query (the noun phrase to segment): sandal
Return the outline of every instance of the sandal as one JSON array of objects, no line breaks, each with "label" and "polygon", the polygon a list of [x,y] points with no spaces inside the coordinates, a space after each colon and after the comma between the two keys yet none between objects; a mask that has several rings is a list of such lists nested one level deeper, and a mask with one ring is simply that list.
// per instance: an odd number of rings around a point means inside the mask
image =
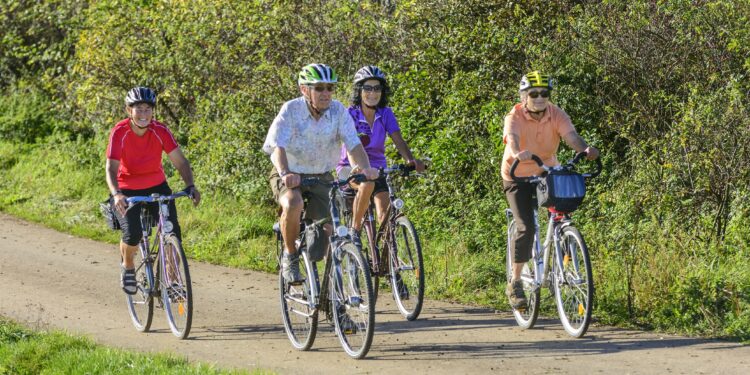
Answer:
[{"label": "sandal", "polygon": [[129,269],[121,268],[121,285],[122,289],[125,293],[129,295],[133,295],[137,293],[137,281],[135,275],[135,269]]}]

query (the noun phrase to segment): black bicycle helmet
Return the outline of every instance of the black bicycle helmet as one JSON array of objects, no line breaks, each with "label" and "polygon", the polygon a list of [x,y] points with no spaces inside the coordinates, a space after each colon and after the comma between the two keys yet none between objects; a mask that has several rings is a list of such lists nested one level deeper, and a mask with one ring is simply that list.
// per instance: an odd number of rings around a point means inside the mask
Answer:
[{"label": "black bicycle helmet", "polygon": [[384,85],[386,84],[386,80],[385,73],[380,69],[377,66],[370,65],[363,67],[356,72],[354,78],[354,84],[359,84],[367,80],[371,79],[375,79],[379,81]]},{"label": "black bicycle helmet", "polygon": [[155,92],[151,89],[147,87],[135,87],[128,92],[125,99],[125,104],[129,107],[142,103],[146,103],[155,106],[156,104],[156,96]]}]

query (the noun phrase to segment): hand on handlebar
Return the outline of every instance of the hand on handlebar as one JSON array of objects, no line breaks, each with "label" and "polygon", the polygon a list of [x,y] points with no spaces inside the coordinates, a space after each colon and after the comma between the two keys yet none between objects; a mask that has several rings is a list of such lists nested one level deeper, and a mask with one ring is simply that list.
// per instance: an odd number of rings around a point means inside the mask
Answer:
[{"label": "hand on handlebar", "polygon": [[281,177],[282,181],[282,182],[287,188],[291,189],[296,187],[300,185],[301,179],[300,175],[293,173],[288,173]]},{"label": "hand on handlebar", "polygon": [[526,150],[522,150],[514,156],[517,160],[522,161],[530,160],[531,159],[533,154],[530,151]]},{"label": "hand on handlebar", "polygon": [[113,196],[114,204],[115,209],[119,212],[121,216],[125,216],[126,211],[128,207],[127,197],[123,194],[122,193],[118,193]]},{"label": "hand on handlebar", "polygon": [[198,189],[194,186],[189,187],[184,190],[189,194],[189,196],[192,200],[194,206],[198,206],[201,200],[201,195]]},{"label": "hand on handlebar", "polygon": [[599,156],[599,150],[592,146],[588,146],[584,151],[586,154],[586,158],[589,160],[594,160],[598,158]]},{"label": "hand on handlebar", "polygon": [[413,166],[414,167],[416,172],[419,173],[423,173],[426,169],[425,163],[421,160],[419,159],[415,159],[410,161],[405,165],[409,166]]},{"label": "hand on handlebar", "polygon": [[379,170],[375,168],[366,168],[362,169],[358,167],[357,167],[353,169],[352,168],[351,174],[353,175],[357,173],[360,173],[364,174],[368,181],[369,180],[374,180],[378,178],[379,176]]}]

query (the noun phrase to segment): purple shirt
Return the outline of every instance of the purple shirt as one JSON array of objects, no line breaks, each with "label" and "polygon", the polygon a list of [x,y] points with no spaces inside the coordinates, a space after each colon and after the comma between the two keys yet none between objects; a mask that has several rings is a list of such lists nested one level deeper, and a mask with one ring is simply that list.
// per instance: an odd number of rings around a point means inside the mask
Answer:
[{"label": "purple shirt", "polygon": [[[375,117],[372,128],[368,124],[364,115],[359,107],[350,107],[348,110],[354,122],[358,134],[368,156],[371,167],[378,168],[387,167],[385,153],[385,144],[386,134],[389,135],[400,130],[398,123],[390,107],[379,108],[376,110]],[[337,167],[337,173],[343,167],[350,165],[347,155],[347,148],[341,147],[340,160]]]}]

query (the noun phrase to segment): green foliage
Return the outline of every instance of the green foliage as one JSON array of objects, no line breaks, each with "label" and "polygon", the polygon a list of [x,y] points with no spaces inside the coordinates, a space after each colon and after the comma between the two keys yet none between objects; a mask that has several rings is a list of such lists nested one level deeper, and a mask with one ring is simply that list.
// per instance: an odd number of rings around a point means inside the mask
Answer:
[{"label": "green foliage", "polygon": [[[750,63],[750,1],[707,0],[699,6],[683,1],[490,2],[477,0],[240,2],[221,0],[131,2],[108,0],[86,3],[50,0],[42,2],[14,1],[0,13],[0,25],[5,29],[0,56],[0,74],[9,95],[0,99],[2,138],[14,142],[40,142],[40,146],[0,145],[1,209],[47,220],[64,229],[76,231],[93,223],[83,219],[80,226],[65,226],[56,211],[94,213],[88,205],[105,195],[102,168],[108,130],[124,115],[122,97],[134,85],[152,85],[159,93],[157,115],[173,129],[195,168],[197,184],[205,189],[207,207],[179,211],[189,225],[188,248],[200,259],[271,270],[272,250],[265,230],[275,218],[266,178],[271,165],[260,149],[268,127],[283,102],[299,95],[294,78],[298,68],[313,61],[334,65],[343,81],[335,96],[346,102],[349,88],[346,82],[361,65],[376,64],[387,70],[394,93],[391,101],[406,140],[416,155],[433,159],[429,178],[405,184],[400,195],[425,242],[430,295],[503,307],[502,291],[506,205],[499,172],[503,149],[503,117],[518,99],[517,82],[524,72],[539,69],[556,78],[552,100],[568,112],[584,138],[601,149],[606,172],[590,187],[586,204],[575,216],[592,250],[597,291],[597,314],[603,321],[750,339],[747,283],[740,281],[750,239],[747,231],[750,127],[748,102]],[[69,189],[22,188],[27,184],[50,180],[52,175],[68,183]],[[46,151],[69,156],[57,163],[41,157]],[[392,146],[388,147],[389,160],[400,161]],[[174,185],[180,185],[172,170],[167,170]],[[50,169],[75,172],[57,176]],[[563,148],[561,160],[572,154]]]}]

